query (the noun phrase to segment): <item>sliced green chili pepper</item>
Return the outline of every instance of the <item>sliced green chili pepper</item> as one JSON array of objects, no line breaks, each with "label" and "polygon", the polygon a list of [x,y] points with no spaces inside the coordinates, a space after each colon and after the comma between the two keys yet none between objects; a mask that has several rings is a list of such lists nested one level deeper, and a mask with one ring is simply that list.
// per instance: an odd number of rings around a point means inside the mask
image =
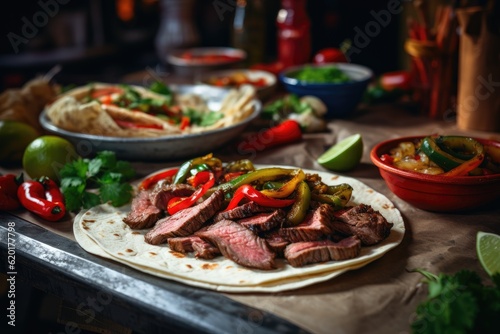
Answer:
[{"label": "sliced green chili pepper", "polygon": [[310,189],[308,185],[305,181],[301,181],[297,187],[295,196],[296,200],[289,211],[287,215],[287,221],[289,225],[293,226],[297,225],[303,221],[306,215],[309,208],[311,197],[311,193]]},{"label": "sliced green chili pepper", "polygon": [[244,171],[248,172],[256,170],[253,164],[250,160],[246,159],[242,159],[240,160],[234,161],[229,163],[225,168],[226,173],[227,172],[235,172]]},{"label": "sliced green chili pepper", "polygon": [[268,181],[263,184],[262,189],[269,189],[276,190],[282,187],[284,183],[283,182],[273,181]]},{"label": "sliced green chili pepper", "polygon": [[268,197],[277,198],[285,198],[291,195],[299,183],[305,179],[305,174],[302,169],[297,169],[292,172],[293,178],[284,184],[283,186],[276,190],[266,189],[261,192]]},{"label": "sliced green chili pepper", "polygon": [[[466,160],[461,159],[456,156],[457,152],[463,152],[468,151],[472,153],[472,157],[483,153],[484,149],[482,144],[473,139],[468,137],[448,136],[442,136],[437,138],[429,137],[424,137],[420,146],[420,150],[429,157],[429,159],[446,171],[453,169],[464,163]],[[447,151],[443,150],[441,146],[445,146],[447,147]],[[450,151],[454,152],[455,155],[448,153]],[[440,141],[441,147],[438,143]]]},{"label": "sliced green chili pepper", "polygon": [[191,169],[195,168],[195,166],[204,164],[208,165],[213,172],[216,172],[216,170],[222,168],[222,164],[221,160],[212,156],[212,153],[202,157],[198,157],[191,160],[186,161],[180,166],[179,170],[176,174],[172,183],[175,184],[183,183],[190,174]]},{"label": "sliced green chili pepper", "polygon": [[294,169],[275,167],[270,168],[264,168],[253,171],[242,175],[228,182],[219,185],[210,189],[206,193],[205,197],[211,195],[215,190],[222,189],[226,193],[231,192],[235,190],[242,185],[252,183],[256,181],[263,183],[267,181],[275,180],[275,179],[292,174],[296,170]]},{"label": "sliced green chili pepper", "polygon": [[344,207],[349,201],[352,195],[353,188],[348,184],[343,183],[335,186],[329,186],[327,193],[311,193],[311,199],[323,203],[329,204],[333,206],[334,210],[338,210]]},{"label": "sliced green chili pepper", "polygon": [[484,151],[483,145],[474,139],[469,137],[459,136],[440,136],[435,139],[436,143],[442,150],[451,155],[462,160],[469,160],[476,156],[480,154]]}]

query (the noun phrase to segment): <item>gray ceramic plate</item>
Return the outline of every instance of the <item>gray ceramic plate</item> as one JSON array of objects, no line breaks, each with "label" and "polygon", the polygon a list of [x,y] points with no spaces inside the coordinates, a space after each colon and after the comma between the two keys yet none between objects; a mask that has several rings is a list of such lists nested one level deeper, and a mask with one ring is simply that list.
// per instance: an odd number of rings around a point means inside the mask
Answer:
[{"label": "gray ceramic plate", "polygon": [[[107,150],[114,151],[119,159],[134,161],[174,161],[182,158],[193,157],[212,152],[240,134],[249,123],[259,115],[262,107],[261,103],[258,99],[254,100],[255,110],[247,119],[231,126],[196,134],[175,135],[153,138],[126,138],[102,136],[71,132],[60,128],[51,123],[44,110],[40,116],[40,122],[43,128],[51,133],[65,138],[72,142],[80,155],[84,157],[90,157],[99,151]],[[194,93],[203,97],[211,110],[218,110],[224,97],[228,93],[227,89],[219,88],[206,85],[170,85],[171,90],[180,94]]]}]

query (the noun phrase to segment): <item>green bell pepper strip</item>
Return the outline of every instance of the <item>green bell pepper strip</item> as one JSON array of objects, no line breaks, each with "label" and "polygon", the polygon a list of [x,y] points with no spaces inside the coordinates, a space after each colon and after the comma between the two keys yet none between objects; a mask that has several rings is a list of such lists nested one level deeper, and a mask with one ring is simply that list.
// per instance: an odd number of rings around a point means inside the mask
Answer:
[{"label": "green bell pepper strip", "polygon": [[269,197],[276,198],[285,198],[291,195],[299,183],[305,179],[305,174],[302,169],[295,169],[292,174],[293,175],[292,179],[285,183],[283,186],[276,190],[269,189],[265,189],[261,191],[265,195]]},{"label": "green bell pepper strip", "polygon": [[284,207],[292,205],[295,201],[295,199],[279,199],[271,198],[263,194],[258,190],[248,184],[245,184],[239,187],[238,187],[234,194],[225,211],[231,210],[238,206],[240,202],[244,197],[262,206],[269,207]]},{"label": "green bell pepper strip", "polygon": [[310,189],[308,185],[305,181],[301,181],[298,185],[296,191],[295,198],[296,198],[295,202],[290,209],[287,214],[287,221],[289,225],[294,226],[300,224],[304,219],[306,215],[310,205],[311,193]]},{"label": "green bell pepper strip", "polygon": [[226,173],[231,172],[237,172],[244,171],[248,172],[256,170],[253,164],[250,160],[246,159],[242,159],[240,160],[232,161],[225,166],[225,171]]},{"label": "green bell pepper strip", "polygon": [[353,188],[348,184],[343,183],[335,186],[329,186],[327,193],[321,193],[321,194],[312,192],[311,199],[319,202],[329,204],[333,206],[334,210],[338,210],[344,207],[349,201],[352,195]]},{"label": "green bell pepper strip", "polygon": [[481,154],[484,150],[483,145],[474,139],[469,137],[459,136],[440,136],[435,139],[436,143],[442,150],[451,155],[462,160],[470,160],[475,156]]},{"label": "green bell pepper strip", "polygon": [[205,164],[208,165],[213,172],[216,172],[216,169],[220,169],[222,167],[222,163],[220,159],[213,157],[211,153],[207,155],[202,157],[198,157],[187,161],[182,164],[179,168],[179,170],[175,176],[172,184],[178,184],[183,183],[189,176],[191,169],[196,168],[196,166]]},{"label": "green bell pepper strip", "polygon": [[[483,154],[484,150],[483,145],[473,139],[468,137],[448,136],[443,136],[435,138],[430,136],[424,138],[420,146],[420,150],[429,157],[429,159],[435,163],[447,172],[455,168],[471,158],[464,160],[456,157],[457,151],[468,151],[472,152],[472,157]],[[447,151],[441,148],[447,146]],[[451,151],[455,153],[452,154],[448,153]],[[437,144],[441,142],[441,146]]]},{"label": "green bell pepper strip", "polygon": [[279,167],[272,167],[266,168],[258,169],[254,171],[244,174],[228,182],[219,185],[210,189],[206,193],[205,197],[211,195],[215,190],[222,189],[225,193],[229,193],[234,191],[239,187],[245,184],[249,184],[258,181],[264,183],[264,182],[274,180],[280,177],[286,176],[292,174],[296,169],[283,168]]}]

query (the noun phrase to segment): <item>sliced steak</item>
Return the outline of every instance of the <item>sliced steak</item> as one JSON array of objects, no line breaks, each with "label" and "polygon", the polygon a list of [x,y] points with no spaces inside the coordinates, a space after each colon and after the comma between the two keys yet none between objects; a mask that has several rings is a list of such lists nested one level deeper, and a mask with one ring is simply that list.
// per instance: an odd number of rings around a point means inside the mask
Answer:
[{"label": "sliced steak", "polygon": [[330,240],[313,241],[305,242],[291,243],[285,248],[284,255],[288,262],[294,267],[301,267],[308,264],[331,261],[333,260],[340,261],[357,257],[359,255],[361,248],[361,241],[355,236],[351,236],[336,243]]},{"label": "sliced steak", "polygon": [[221,253],[219,249],[211,243],[205,240],[198,237],[199,239],[195,240],[192,245],[195,255],[196,258],[207,259],[212,259],[220,255],[221,255]]},{"label": "sliced steak", "polygon": [[284,210],[277,209],[270,213],[262,213],[249,217],[237,220],[236,222],[249,229],[255,233],[259,233],[261,232],[268,231],[276,227],[281,226],[285,222],[286,214]]},{"label": "sliced steak", "polygon": [[123,220],[130,228],[135,229],[143,229],[152,227],[163,215],[162,211],[152,204],[149,197],[150,195],[149,191],[145,190],[141,190],[133,199],[131,205],[131,209]]},{"label": "sliced steak", "polygon": [[289,241],[285,239],[280,235],[278,230],[276,230],[269,233],[264,236],[264,237],[267,242],[269,247],[272,251],[276,253],[277,257],[283,257],[285,247],[290,243]]},{"label": "sliced steak", "polygon": [[195,233],[203,239],[208,241],[217,246],[224,256],[241,265],[246,267],[265,270],[270,270],[276,267],[274,262],[275,254],[269,248],[265,240],[259,237],[249,230],[237,223],[230,220],[223,220],[209,226],[206,230]]},{"label": "sliced steak", "polygon": [[269,212],[274,211],[274,208],[265,207],[258,204],[252,201],[250,201],[235,208],[230,210],[221,212],[217,214],[214,218],[215,222],[226,219],[232,220],[236,220],[244,218],[253,216],[258,213]]},{"label": "sliced steak", "polygon": [[331,206],[327,204],[322,204],[312,212],[307,215],[303,222],[296,226],[283,228],[279,230],[279,234],[285,239],[291,242],[310,241],[318,240],[332,233],[330,225],[333,215],[333,210]]},{"label": "sliced steak", "polygon": [[168,240],[168,244],[171,250],[182,253],[189,253],[194,251],[193,246],[193,242],[196,240],[200,240],[200,238],[194,235],[190,235],[192,236],[183,237],[179,237],[169,238]]},{"label": "sliced steak", "polygon": [[380,213],[380,212],[373,209],[370,205],[360,204],[352,208],[336,218],[332,223],[332,227],[334,231],[339,232],[345,235],[355,235],[359,237],[363,245],[374,245],[385,239],[390,233],[393,223],[389,223]]},{"label": "sliced steak", "polygon": [[157,245],[166,242],[169,238],[176,237],[188,236],[199,230],[205,222],[212,218],[214,214],[222,208],[224,201],[224,192],[221,190],[217,190],[208,198],[204,201],[192,207],[179,211],[173,215],[165,217],[157,222],[153,229],[148,232],[145,236],[145,241],[150,244]]},{"label": "sliced steak", "polygon": [[165,211],[169,200],[175,197],[186,197],[191,195],[195,190],[191,185],[185,184],[164,184],[160,183],[155,186],[151,192],[150,197],[151,203],[160,209]]}]

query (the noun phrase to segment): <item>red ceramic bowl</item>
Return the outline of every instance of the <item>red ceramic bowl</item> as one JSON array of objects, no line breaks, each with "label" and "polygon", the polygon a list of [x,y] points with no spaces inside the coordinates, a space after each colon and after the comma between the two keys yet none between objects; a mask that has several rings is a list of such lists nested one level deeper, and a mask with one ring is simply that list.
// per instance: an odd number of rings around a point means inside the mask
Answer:
[{"label": "red ceramic bowl", "polygon": [[[424,136],[418,137],[407,137],[392,139],[379,143],[371,150],[370,157],[373,163],[377,166],[382,177],[391,191],[401,199],[423,210],[439,212],[453,212],[466,211],[493,204],[494,200],[500,200],[500,174],[481,176],[463,176],[451,177],[436,175],[429,175],[399,169],[380,160],[380,156],[387,153],[401,142],[424,138]],[[480,142],[500,148],[500,142],[475,138]]]}]

